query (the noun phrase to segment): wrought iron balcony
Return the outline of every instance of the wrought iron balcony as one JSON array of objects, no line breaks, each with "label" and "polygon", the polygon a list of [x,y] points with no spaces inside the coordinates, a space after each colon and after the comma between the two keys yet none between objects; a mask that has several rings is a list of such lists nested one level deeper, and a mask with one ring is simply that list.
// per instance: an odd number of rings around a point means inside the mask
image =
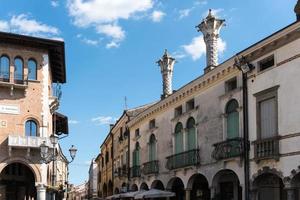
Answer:
[{"label": "wrought iron balcony", "polygon": [[148,174],[157,174],[159,171],[159,161],[157,160],[153,160],[155,161],[151,161],[143,164],[143,171],[142,169],[143,174],[147,175]]},{"label": "wrought iron balcony", "polygon": [[52,145],[49,138],[40,137],[32,136],[21,136],[15,135],[17,136],[11,135],[9,135],[8,138],[8,146],[12,147],[25,148],[29,148],[27,147],[34,148],[40,148],[40,146],[45,140],[47,146],[52,147]]},{"label": "wrought iron balcony", "polygon": [[128,173],[128,170],[126,165],[125,165],[121,167],[119,167],[117,168],[115,173],[117,177],[126,177]]},{"label": "wrought iron balcony", "polygon": [[134,166],[132,167],[131,167],[130,173],[131,171],[130,175],[131,173],[131,177],[140,177],[141,175],[141,173],[140,166]]},{"label": "wrought iron balcony", "polygon": [[200,154],[199,149],[193,149],[195,150],[191,150],[177,154],[167,157],[167,161],[166,168],[170,170],[181,168],[189,166],[192,166],[200,164]]},{"label": "wrought iron balcony", "polygon": [[278,160],[279,158],[279,138],[278,136],[270,138],[257,140],[253,142],[254,144],[254,152],[255,160],[260,161],[258,160],[267,159],[274,159]]},{"label": "wrought iron balcony", "polygon": [[241,138],[235,138],[233,139],[229,139],[225,141],[217,143],[213,145],[215,148],[212,154],[212,157],[217,160],[225,159],[235,157],[244,155],[243,154],[243,139]]}]

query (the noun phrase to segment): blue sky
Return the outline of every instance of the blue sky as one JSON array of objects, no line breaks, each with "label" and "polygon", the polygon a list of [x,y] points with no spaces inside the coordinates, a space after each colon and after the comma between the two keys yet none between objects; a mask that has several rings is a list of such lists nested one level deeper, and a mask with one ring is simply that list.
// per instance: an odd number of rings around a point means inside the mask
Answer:
[{"label": "blue sky", "polygon": [[162,88],[161,75],[156,62],[162,55],[165,48],[179,61],[175,65],[173,83],[175,90],[202,74],[205,63],[205,51],[202,36],[195,28],[206,15],[209,8],[213,9],[216,15],[226,20],[226,26],[221,30],[220,55],[220,62],[225,60],[241,50],[295,21],[295,15],[293,11],[296,0],[160,0],[33,0],[1,0],[0,15],[0,30],[5,31],[50,38],[63,39],[66,44],[67,82],[63,87],[63,96],[60,111],[69,117],[70,135],[61,141],[65,153],[68,157],[68,149],[72,143],[78,147],[78,154],[75,161],[70,166],[70,182],[78,184],[87,179],[90,159],[98,155],[100,145],[108,132],[109,124],[119,117],[124,108],[124,99],[126,95],[128,107],[133,107],[159,100]]}]

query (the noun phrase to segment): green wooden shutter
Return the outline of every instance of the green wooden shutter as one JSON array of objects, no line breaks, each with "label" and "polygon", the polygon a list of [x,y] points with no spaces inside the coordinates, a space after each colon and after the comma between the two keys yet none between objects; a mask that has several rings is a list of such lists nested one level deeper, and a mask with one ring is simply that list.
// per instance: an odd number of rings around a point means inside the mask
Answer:
[{"label": "green wooden shutter", "polygon": [[191,150],[196,148],[196,141],[195,132],[195,128],[193,127],[189,129],[188,128],[187,139],[187,150]]},{"label": "green wooden shutter", "polygon": [[234,112],[229,114],[228,113],[227,120],[227,138],[230,139],[235,138],[239,136],[239,116],[238,112]]}]

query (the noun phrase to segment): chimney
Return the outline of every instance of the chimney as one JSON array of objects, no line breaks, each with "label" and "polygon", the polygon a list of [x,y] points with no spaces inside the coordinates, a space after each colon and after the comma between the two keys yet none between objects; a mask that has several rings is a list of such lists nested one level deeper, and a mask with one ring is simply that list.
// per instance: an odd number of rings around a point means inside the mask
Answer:
[{"label": "chimney", "polygon": [[111,131],[114,126],[114,124],[109,124],[110,128]]},{"label": "chimney", "polygon": [[296,14],[296,21],[300,21],[300,0],[298,0],[296,5],[295,6],[294,11]]},{"label": "chimney", "polygon": [[219,36],[219,33],[221,29],[224,24],[225,20],[221,19],[217,19],[213,14],[211,9],[209,9],[209,13],[208,16],[195,28],[198,28],[198,32],[202,32],[203,33],[203,37],[206,45],[206,53],[207,65],[204,71],[206,73],[215,68],[218,64],[218,53],[217,44]]},{"label": "chimney", "polygon": [[170,95],[171,95],[173,91],[172,88],[172,81],[173,71],[175,60],[175,59],[170,56],[167,51],[166,49],[161,59],[157,61],[158,65],[160,66],[163,82],[163,94],[161,95],[161,99],[165,98]]}]

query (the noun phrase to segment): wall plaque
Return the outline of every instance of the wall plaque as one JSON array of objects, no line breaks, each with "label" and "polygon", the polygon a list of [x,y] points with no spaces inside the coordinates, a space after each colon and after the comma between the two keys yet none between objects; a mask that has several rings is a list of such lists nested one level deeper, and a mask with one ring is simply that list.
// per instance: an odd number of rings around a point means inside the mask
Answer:
[{"label": "wall plaque", "polygon": [[17,106],[13,105],[0,105],[0,113],[9,114],[13,114],[17,115],[20,114],[20,108],[17,104]]}]

